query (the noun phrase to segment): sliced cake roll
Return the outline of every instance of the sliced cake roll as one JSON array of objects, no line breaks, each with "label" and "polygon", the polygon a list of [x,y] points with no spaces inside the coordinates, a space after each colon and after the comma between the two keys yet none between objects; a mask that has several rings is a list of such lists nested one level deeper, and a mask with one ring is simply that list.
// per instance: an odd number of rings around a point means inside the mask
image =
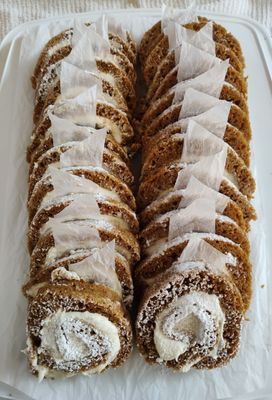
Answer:
[{"label": "sliced cake roll", "polygon": [[[41,117],[42,113],[49,105],[54,104],[61,91],[59,78],[61,67],[64,63],[59,62],[50,66],[47,71],[42,78],[38,88],[36,92],[35,99],[35,105],[33,115],[33,120],[34,124],[38,124]],[[111,103],[113,103],[121,110],[129,114],[128,106],[122,94],[117,86],[102,78],[96,75],[84,71],[84,74],[88,76],[89,75],[94,83],[98,83],[101,87],[102,96]]]},{"label": "sliced cake roll", "polygon": [[[201,128],[201,132],[192,132],[192,135],[187,134],[175,134],[160,141],[150,149],[148,154],[144,162],[141,173],[141,182],[143,182],[150,177],[154,176],[155,172],[159,170],[162,167],[170,167],[179,162],[186,161],[186,155],[184,158],[184,146],[194,146],[193,152],[198,145],[198,153],[204,156],[216,149],[220,150],[224,144],[222,140],[209,133],[205,129]],[[229,178],[237,187],[242,193],[251,198],[255,190],[255,182],[250,170],[246,166],[243,161],[231,147],[226,144],[227,152],[227,156],[225,168]],[[190,156],[187,160],[193,162],[199,161],[199,159],[196,153],[194,156]]]},{"label": "sliced cake roll", "polygon": [[[48,115],[50,122],[50,127],[44,131],[42,128],[36,135],[32,136],[32,141],[27,150],[27,160],[30,164],[31,169],[33,164],[36,162],[42,154],[53,147],[70,142],[79,142],[89,138],[93,133],[97,133],[97,129],[86,126],[79,126],[68,120],[60,118],[50,113]],[[125,147],[118,144],[111,134],[107,132],[105,140],[105,147],[112,152],[122,160],[128,164],[129,162],[128,156]]]},{"label": "sliced cake roll", "polygon": [[216,212],[220,213],[234,221],[243,231],[247,231],[249,227],[243,216],[243,214],[239,206],[228,197],[204,185],[194,177],[191,177],[186,189],[175,190],[165,195],[159,197],[159,199],[155,200],[142,211],[139,215],[139,219],[142,227],[144,227],[168,213],[177,210],[181,207],[185,207],[189,202],[202,197],[209,198],[213,201],[215,201]]},{"label": "sliced cake roll", "polygon": [[252,292],[252,268],[248,256],[244,251],[239,244],[228,238],[214,233],[191,232],[170,240],[165,239],[158,242],[146,249],[145,257],[137,267],[135,271],[135,282],[142,287],[153,285],[157,281],[159,276],[166,271],[170,270],[173,264],[177,262],[183,251],[191,240],[200,239],[204,241],[228,257],[225,262],[227,270],[242,296],[244,309],[248,308],[250,303]]},{"label": "sliced cake roll", "polygon": [[[189,206],[187,208],[168,212],[157,218],[147,225],[140,233],[139,237],[143,255],[147,251],[150,246],[153,246],[168,238],[170,225],[175,223],[175,218],[181,218],[189,212],[188,210]],[[239,245],[244,251],[244,252],[248,254],[250,250],[250,245],[246,233],[230,218],[219,214],[215,214],[212,222],[214,226],[213,229],[214,233],[228,238]],[[199,216],[192,217],[190,223],[195,227],[199,222]],[[195,203],[197,206],[198,202],[196,199]],[[194,203],[191,204],[193,207]]]},{"label": "sliced cake roll", "polygon": [[136,332],[138,348],[147,361],[185,372],[192,368],[209,369],[223,366],[233,358],[238,350],[243,316],[249,307],[252,293],[252,269],[250,261],[250,244],[247,234],[250,228],[250,221],[257,218],[250,201],[255,191],[255,182],[250,170],[250,147],[251,131],[248,114],[247,97],[247,83],[244,74],[244,61],[239,42],[221,26],[201,17],[196,17],[192,11],[175,11],[163,6],[162,19],[145,34],[140,45],[140,58],[143,78],[147,86],[147,93],[141,104],[139,124],[143,144],[142,165],[137,200],[141,230],[139,235],[142,257],[134,272],[138,305]]},{"label": "sliced cake roll", "polygon": [[[81,148],[85,147],[86,151],[93,149],[96,150],[93,137],[91,137],[82,142],[71,142],[53,147],[44,153],[35,161],[30,165],[29,176],[29,191],[32,192],[35,185],[47,172],[49,167],[60,168],[64,163],[66,156],[66,154],[69,159],[65,167],[62,168],[69,168],[69,166],[77,166],[77,163],[81,163],[81,166],[91,166],[91,160],[88,164],[88,158],[84,160],[83,156],[71,162],[69,160],[79,155],[78,147],[81,146]],[[130,187],[133,185],[134,178],[126,163],[119,159],[119,157],[109,150],[104,147],[103,156],[102,154],[103,160],[101,168],[122,181]],[[88,154],[89,157],[91,150]]]},{"label": "sliced cake roll", "polygon": [[87,282],[94,282],[95,280],[111,288],[121,294],[123,303],[128,310],[131,310],[134,292],[133,289],[133,283],[131,275],[131,267],[126,259],[118,251],[115,257],[114,271],[111,271],[110,268],[101,268],[101,263],[99,259],[96,255],[93,249],[84,249],[82,250],[77,250],[70,255],[58,258],[58,260],[46,263],[41,266],[39,270],[36,268],[31,269],[31,276],[23,288],[24,293],[28,298],[32,298],[36,296],[40,288],[44,286],[49,282],[57,282],[62,279],[69,280],[71,279],[80,280]]},{"label": "sliced cake roll", "polygon": [[131,350],[132,336],[130,323],[119,300],[119,295],[107,286],[74,280],[60,282],[56,283],[49,283],[38,290],[38,294],[29,303],[27,325],[27,351],[30,367],[33,373],[38,375],[41,381],[44,377],[50,378],[67,377],[80,374],[87,375],[100,372],[106,368],[119,366],[126,360]]},{"label": "sliced cake roll", "polygon": [[[140,45],[139,52],[143,72],[147,85],[150,85],[157,71],[158,67],[169,52],[169,40],[167,36],[161,32],[161,22],[158,22],[151,30],[147,31],[143,37]],[[224,27],[213,22],[212,21],[213,39],[217,46],[224,46],[229,49],[228,53],[232,52],[238,60],[238,64],[241,69],[244,65],[244,61],[239,43],[232,34],[227,32]],[[198,31],[208,23],[207,19],[200,17],[201,22],[194,22],[184,25],[185,28],[190,29],[194,31]],[[222,49],[221,54],[225,52]],[[231,54],[228,54],[228,59]]]},{"label": "sliced cake roll", "polygon": [[134,293],[132,275],[132,270],[141,257],[137,237],[139,226],[135,212],[136,204],[131,188],[134,180],[129,164],[129,157],[138,145],[130,122],[136,99],[135,90],[136,73],[134,66],[136,59],[136,47],[129,33],[111,19],[103,16],[96,23],[88,24],[76,22],[73,28],[63,32],[50,40],[44,48],[37,62],[32,78],[32,84],[36,90],[34,116],[35,125],[27,153],[27,159],[30,163],[28,209],[29,213],[28,244],[30,256],[30,272],[22,290],[29,301],[27,321],[27,345],[26,352],[31,370],[41,380],[45,378],[58,378],[99,373],[110,367],[119,367],[127,358],[132,348],[132,331],[128,313],[132,307]]},{"label": "sliced cake roll", "polygon": [[[65,182],[69,185],[66,189],[62,183],[61,186],[55,186],[52,177],[52,169],[49,174],[44,176],[35,186],[29,198],[28,204],[29,214],[29,220],[31,221],[42,203],[52,200],[57,197],[72,194],[74,193],[70,189],[70,176],[77,178],[84,178],[84,186],[82,187],[80,182],[75,182],[76,189],[76,193],[85,193],[93,194],[94,198],[105,198],[124,203],[132,210],[136,210],[136,203],[133,194],[126,184],[125,184],[117,178],[102,169],[83,167],[75,167],[73,168],[65,169],[61,172],[70,174],[65,176]],[[72,182],[72,187],[74,187],[74,182]],[[56,178],[58,183],[60,181]]]},{"label": "sliced cake roll", "polygon": [[[32,80],[38,92],[41,84],[40,95],[43,90],[44,82],[49,82],[51,88],[55,87],[57,83],[57,68],[51,68],[65,57],[67,61],[84,69],[90,70],[94,73],[110,83],[114,83],[132,109],[135,105],[135,91],[134,87],[135,79],[135,73],[133,65],[129,60],[126,55],[122,53],[120,49],[112,49],[107,41],[104,39],[91,28],[87,28],[87,31],[79,35],[73,47],[69,38],[69,44],[66,42],[64,47],[55,45],[60,42],[61,43],[62,34],[58,35],[55,40],[56,44],[52,46],[58,49],[55,53],[53,49],[53,55],[47,56],[51,53],[52,45],[46,46],[35,68]],[[82,51],[84,48],[89,50],[85,55]],[[76,64],[84,60],[84,65]],[[86,57],[88,62],[88,67],[85,61]]]},{"label": "sliced cake roll", "polygon": [[[171,50],[167,55],[162,61],[158,67],[155,75],[153,79],[148,88],[147,93],[145,97],[145,103],[149,104],[159,87],[165,79],[164,87],[167,82],[171,82],[171,86],[173,86],[172,83],[173,76],[176,72],[176,64],[175,51]],[[229,59],[230,67],[227,73],[227,82],[232,80],[231,76],[230,76],[232,72],[236,71],[236,76],[238,76],[238,81],[241,81],[242,85],[242,89],[246,92],[246,82],[241,75],[243,71],[242,67],[240,62],[234,53],[226,46],[221,44],[215,43],[215,55],[220,59],[224,60]]]},{"label": "sliced cake roll", "polygon": [[240,293],[232,282],[224,275],[218,275],[206,269],[198,268],[196,261],[192,266],[179,273],[167,275],[146,290],[139,306],[136,323],[137,347],[148,363],[158,363],[167,367],[186,372],[193,367],[210,369],[224,365],[236,354],[239,346],[243,309]]},{"label": "sliced cake roll", "polygon": [[[144,143],[151,137],[161,130],[178,121],[182,108],[182,102],[175,104],[173,104],[175,93],[174,88],[167,92],[167,93],[157,100],[153,102],[142,118],[141,127]],[[247,112],[247,108],[245,105],[244,110],[241,107],[240,101],[238,101],[238,106],[232,97],[227,95],[219,98],[229,101],[233,101],[230,111],[228,120],[229,124],[233,126],[243,133],[245,139],[250,140],[251,136],[251,132],[249,120]],[[237,91],[237,100],[241,99],[241,95]]]},{"label": "sliced cake roll", "polygon": [[139,251],[135,234],[131,233],[137,231],[137,221],[135,221],[135,215],[128,209],[119,203],[113,203],[101,200],[96,201],[89,195],[83,194],[74,196],[67,196],[54,201],[44,206],[42,204],[29,227],[28,238],[28,247],[31,254],[43,232],[46,232],[49,219],[53,217],[62,222],[67,222],[76,220],[83,222],[86,220],[90,226],[95,226],[103,231],[111,237],[117,231],[124,242],[129,244],[131,254],[128,258],[137,259]]}]

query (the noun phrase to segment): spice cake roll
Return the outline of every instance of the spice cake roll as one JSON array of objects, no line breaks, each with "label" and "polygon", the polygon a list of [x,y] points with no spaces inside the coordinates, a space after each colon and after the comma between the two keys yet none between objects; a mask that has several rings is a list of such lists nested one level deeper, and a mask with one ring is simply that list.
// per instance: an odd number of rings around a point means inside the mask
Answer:
[{"label": "spice cake roll", "polygon": [[214,368],[224,365],[234,357],[239,347],[241,326],[244,311],[241,296],[225,267],[226,257],[218,251],[204,242],[204,250],[198,253],[193,245],[193,252],[189,250],[186,256],[182,257],[172,266],[172,271],[161,275],[150,287],[146,289],[140,303],[136,323],[137,342],[139,350],[149,363],[158,363],[185,372],[192,368]]},{"label": "spice cake roll", "polygon": [[[227,81],[232,81],[231,74],[234,74],[241,83],[243,91],[244,91],[246,95],[247,89],[246,79],[242,76],[243,70],[240,62],[232,51],[224,45],[213,42],[212,37],[210,37],[210,42],[207,47],[207,36],[212,36],[212,32],[209,28],[208,24],[198,32],[194,34],[181,26],[176,24],[168,26],[175,30],[179,29],[178,36],[181,36],[181,43],[174,43],[171,47],[173,48],[161,62],[152,81],[148,87],[147,93],[145,97],[145,103],[149,104],[151,100],[161,84],[165,81],[164,87],[167,82],[173,82],[178,69],[178,64],[182,56],[184,60],[184,57],[181,53],[180,47],[185,44],[189,43],[197,48],[205,51],[210,55],[215,56],[219,59],[224,60],[229,59],[230,65],[227,74]],[[177,34],[175,31],[175,38]]]},{"label": "spice cake roll", "polygon": [[168,138],[169,136],[185,132],[188,127],[189,121],[192,120],[198,123],[205,128],[218,137],[224,140],[243,160],[248,167],[250,163],[250,143],[243,133],[235,127],[228,121],[230,117],[231,103],[214,97],[193,89],[192,88],[188,88],[185,93],[182,104],[182,108],[179,116],[179,120],[161,130],[146,142],[143,153],[144,160],[149,153],[149,149],[161,141]]},{"label": "spice cake roll", "polygon": [[[75,28],[76,36],[73,40],[74,28],[71,28],[64,31],[50,39],[44,47],[37,62],[31,79],[33,88],[34,89],[36,88],[42,76],[47,69],[49,65],[51,65],[66,57],[71,52],[72,46],[76,44],[78,40],[83,34],[88,32],[88,26],[79,21],[76,21]],[[113,21],[109,21],[109,18],[104,18],[104,21],[100,20],[91,27],[96,31],[97,24],[100,32],[104,29],[109,29],[115,32],[108,32],[108,37],[111,49],[119,50],[119,55],[121,53],[129,59],[131,63],[135,64],[136,60],[136,45],[129,32],[122,32],[117,28],[118,31],[116,32],[116,25]],[[110,27],[108,26],[107,19],[110,23]],[[102,30],[102,24],[104,25]]]},{"label": "spice cake roll", "polygon": [[30,191],[31,193],[36,183],[47,173],[48,169],[52,166],[56,168],[67,168],[76,166],[99,167],[102,169],[107,171],[125,183],[130,187],[132,187],[134,178],[127,164],[123,161],[113,152],[105,148],[104,143],[105,145],[106,130],[102,132],[93,133],[90,137],[80,142],[69,142],[55,146],[43,153],[34,163],[34,161],[30,164],[29,175]]},{"label": "spice cake roll", "polygon": [[188,163],[180,161],[169,165],[161,167],[152,175],[140,183],[137,198],[139,209],[141,210],[157,199],[178,189],[184,189],[189,181],[190,177],[193,176],[208,186],[225,195],[235,202],[241,208],[245,220],[249,221],[256,218],[255,211],[247,196],[242,193],[243,188],[238,186],[238,182],[234,178],[230,170],[226,170],[226,148],[214,155],[204,157],[199,161],[195,163]]},{"label": "spice cake roll", "polygon": [[[215,44],[215,50],[222,54],[227,53],[227,59],[231,56],[237,60],[235,64],[241,71],[244,66],[244,60],[240,45],[237,39],[222,26],[214,22],[202,17],[198,17],[193,13],[187,11],[175,15],[169,15],[167,8],[162,11],[162,20],[157,23],[143,35],[139,49],[139,55],[142,67],[143,74],[148,85],[150,84],[155,75],[157,70],[161,63],[171,50],[178,44],[176,39],[184,39],[184,35],[182,35],[182,30],[188,29],[197,32],[201,31],[204,27],[206,38],[206,46],[209,39],[211,39],[210,34]],[[172,29],[178,30],[178,34],[174,31],[175,35],[169,35],[169,25],[172,25]],[[188,33],[186,39],[190,39],[195,35]],[[183,25],[181,28],[175,25]]]},{"label": "spice cake roll", "polygon": [[[46,132],[44,138],[40,140],[40,144],[39,144],[29,160],[30,164],[29,169],[32,170],[35,163],[43,154],[54,147],[62,144],[71,143],[77,143],[89,138],[94,134],[101,132],[104,133],[101,130],[89,127],[78,126],[71,121],[62,119],[50,113],[49,117],[51,121],[51,126]],[[124,148],[113,139],[113,136],[106,132],[105,141],[105,147],[104,151],[109,152],[119,159],[124,162],[129,166],[129,161],[128,156]]]},{"label": "spice cake roll", "polygon": [[[78,68],[67,63],[63,61],[49,67],[48,71],[43,77],[36,94],[35,101],[35,106],[33,116],[34,123],[37,125],[41,117],[42,113],[49,105],[54,103],[61,91],[60,84],[59,76],[61,72],[61,66],[66,64],[71,66],[75,68]],[[89,76],[93,83],[93,84],[97,83],[100,87],[100,96],[107,100],[111,103],[116,105],[119,109],[130,115],[127,104],[121,93],[117,87],[104,79],[91,73],[92,72],[84,71],[83,70],[82,75]],[[51,88],[48,84],[48,80],[53,81],[51,84]]]},{"label": "spice cake roll", "polygon": [[45,137],[47,131],[51,125],[50,115],[52,114],[60,118],[69,120],[78,125],[93,128],[106,128],[113,138],[118,144],[127,145],[134,141],[134,132],[126,114],[122,111],[111,104],[101,101],[96,98],[96,84],[72,99],[63,99],[59,98],[57,102],[47,107],[42,116],[38,124],[33,130],[31,138],[31,143],[28,149],[28,159],[31,159],[32,155]]},{"label": "spice cake roll", "polygon": [[87,221],[81,221],[61,222],[57,219],[51,219],[50,229],[37,244],[31,256],[30,271],[29,278],[24,287],[24,293],[28,296],[33,297],[37,294],[39,289],[49,281],[56,281],[60,279],[73,279],[91,282],[95,281],[110,287],[122,294],[122,298],[126,307],[131,308],[133,296],[133,286],[131,274],[132,261],[131,263],[130,249],[124,248],[128,242],[122,233],[118,232],[108,232],[104,229],[92,227]]},{"label": "spice cake roll", "polygon": [[199,161],[203,157],[213,154],[226,147],[227,155],[225,168],[232,180],[241,192],[251,198],[255,190],[255,182],[250,170],[236,152],[221,139],[214,135],[196,122],[191,120],[188,125],[186,133],[173,135],[158,142],[150,150],[143,163],[141,174],[141,182],[153,175],[160,167],[173,165],[178,162],[186,162],[191,163]]},{"label": "spice cake roll", "polygon": [[90,227],[96,227],[104,238],[115,239],[122,247],[122,253],[127,257],[129,261],[138,261],[139,257],[139,247],[135,235],[131,232],[131,228],[125,218],[127,217],[126,212],[121,205],[113,205],[109,202],[97,201],[89,195],[82,195],[78,194],[73,200],[68,201],[64,198],[52,205],[40,210],[30,225],[28,235],[28,242],[31,255],[42,236],[42,243],[39,247],[46,253],[46,243],[52,244],[52,239],[48,231],[50,224],[50,217],[54,217],[57,221],[64,222],[68,222],[75,221],[80,224],[86,224]]},{"label": "spice cake roll", "polygon": [[[95,198],[99,198],[99,194],[101,194],[103,198],[111,199],[117,202],[125,203],[133,212],[136,208],[136,204],[134,196],[131,190],[119,179],[110,174],[105,171],[89,167],[71,167],[61,171],[75,177],[81,177],[85,179],[83,188],[77,188],[77,193],[93,193]],[[55,197],[54,186],[54,182],[52,180],[52,170],[40,180],[37,182],[29,198],[28,204],[29,214],[29,221],[31,222],[34,216],[42,203],[44,198],[44,203]],[[61,185],[60,189],[55,189],[61,193],[63,193],[62,196],[71,194]],[[70,178],[67,174],[65,178],[70,184]],[[81,183],[75,182],[76,186]],[[74,185],[74,181],[71,184]]]},{"label": "spice cake roll", "polygon": [[[30,164],[30,170],[33,165],[43,153],[55,146],[69,142],[79,142],[88,138],[93,134],[101,130],[86,126],[80,126],[73,123],[72,121],[60,118],[48,112],[48,116],[50,120],[50,127],[41,134],[34,137],[32,137],[32,142],[27,151],[27,160]],[[116,142],[112,135],[107,131],[105,142],[105,147],[117,156],[123,161],[129,164],[128,156],[125,148]]]},{"label": "spice cake roll", "polygon": [[29,301],[27,323],[27,352],[30,368],[41,380],[45,377],[50,378],[62,378],[80,374],[87,375],[101,372],[107,368],[120,366],[127,358],[130,353],[132,344],[132,333],[130,323],[120,302],[119,294],[105,285],[96,284],[75,280],[60,281],[56,283],[48,283],[40,289],[35,297]]},{"label": "spice cake roll", "polygon": [[226,267],[236,285],[241,293],[243,299],[244,309],[248,308],[250,304],[252,289],[252,268],[247,254],[243,251],[241,247],[233,241],[223,236],[212,233],[193,232],[184,234],[171,240],[163,240],[159,243],[146,249],[144,257],[135,270],[135,283],[143,287],[151,285],[157,280],[157,276],[171,268],[172,264],[177,260],[190,240],[195,239],[201,239],[203,240],[227,256]]},{"label": "spice cake roll", "polygon": [[[89,44],[96,42],[99,46],[95,55],[99,60],[104,57],[118,67],[131,78],[135,80],[135,73],[134,66],[136,59],[136,45],[131,36],[128,32],[122,32],[111,19],[109,27],[109,19],[106,17],[102,19],[98,19],[95,23],[87,24],[76,19],[73,27],[62,32],[49,40],[44,47],[36,64],[32,77],[32,84],[34,89],[37,87],[44,73],[49,66],[61,60],[69,55],[71,51],[78,43],[84,35],[90,38]],[[85,56],[82,53],[79,62]],[[91,55],[91,48],[86,51]],[[90,40],[94,37],[94,41]]]},{"label": "spice cake roll", "polygon": [[155,200],[149,205],[139,214],[139,218],[142,229],[150,223],[167,213],[177,210],[188,205],[192,201],[199,198],[208,198],[215,202],[216,212],[230,218],[244,231],[248,231],[249,227],[243,216],[243,214],[239,206],[228,197],[203,184],[193,176],[189,180],[187,187],[184,189],[178,189],[160,197],[159,199]]},{"label": "spice cake roll", "polygon": [[[216,56],[215,51],[205,48],[206,41],[204,36],[203,40],[192,40],[191,37],[187,43],[187,38],[176,48],[172,58],[173,62],[172,65],[166,57],[161,68],[159,68],[153,80],[150,84],[145,100],[148,105],[153,98],[157,98],[156,93],[162,94],[181,80],[191,79],[215,65],[225,60],[229,60],[229,65],[226,72],[225,81],[234,87],[246,97],[247,95],[247,84],[246,79],[241,71],[237,71],[231,64],[232,60],[224,54],[223,58],[219,53],[219,57]],[[204,43],[203,47],[200,46]]]},{"label": "spice cake roll", "polygon": [[132,189],[134,178],[128,165],[132,147],[136,146],[134,132],[130,122],[135,100],[135,71],[136,47],[129,34],[105,16],[91,26],[79,24],[55,37],[44,48],[33,73],[32,82],[36,90],[34,117],[35,125],[26,157],[30,163],[28,208],[29,214],[28,242],[30,255],[30,266],[29,277],[22,290],[29,301],[27,323],[27,354],[31,371],[41,379],[68,377],[81,374],[86,375],[102,372],[107,368],[120,366],[128,357],[132,346],[132,330],[128,312],[132,308],[133,296],[132,269],[141,256],[137,238],[138,222],[135,212],[136,204]]},{"label": "spice cake roll", "polygon": [[143,116],[141,122],[141,128],[144,143],[159,131],[165,128],[169,125],[177,122],[182,111],[182,103],[185,93],[188,88],[192,88],[221,99],[233,102],[230,109],[228,122],[243,133],[246,139],[250,140],[251,136],[251,132],[246,101],[240,93],[232,87],[228,86],[223,83],[223,87],[218,80],[214,81],[215,77],[214,74],[216,69],[218,70],[222,68],[223,63],[212,68],[204,74],[202,74],[191,80],[181,82],[170,89],[163,95],[154,101],[147,110]]},{"label": "spice cake roll", "polygon": [[165,240],[171,232],[172,238],[180,232],[177,221],[181,221],[185,226],[186,224],[194,231],[205,232],[209,232],[226,237],[236,243],[249,255],[250,245],[245,231],[244,231],[230,218],[216,212],[216,205],[208,198],[204,198],[202,197],[195,200],[186,207],[165,213],[148,224],[140,233],[139,237],[143,254],[147,252],[150,246],[154,246],[158,243]]},{"label": "spice cake roll", "polygon": [[255,211],[250,202],[255,190],[255,181],[249,169],[251,132],[247,104],[247,83],[243,73],[244,61],[239,42],[221,26],[195,15],[191,11],[175,13],[164,7],[162,19],[144,35],[140,48],[140,57],[142,72],[147,88],[147,94],[141,106],[140,129],[143,147],[142,168],[137,200],[141,229],[139,234],[142,257],[134,272],[139,302],[136,324],[137,345],[147,362],[160,364],[185,372],[192,368],[215,368],[227,364],[237,353],[243,316],[250,304],[252,289],[252,269],[249,258],[250,246],[247,234],[252,219],[256,219]]},{"label": "spice cake roll", "polygon": [[[103,38],[91,28],[86,27],[86,32],[80,32],[77,28],[76,38],[75,42],[69,45],[59,49],[55,57],[46,62],[46,57],[44,54],[42,60],[38,61],[36,68],[39,72],[35,79],[36,83],[36,94],[35,103],[34,122],[37,122],[39,112],[43,107],[46,98],[52,90],[56,91],[59,85],[59,73],[61,60],[65,58],[70,63],[93,73],[96,78],[106,81],[109,85],[108,90],[113,86],[116,91],[117,97],[123,97],[131,109],[135,106],[135,73],[133,65],[126,56],[119,50],[112,50],[107,40]],[[111,51],[118,52],[114,56]],[[49,47],[49,54],[51,49]]]},{"label": "spice cake roll", "polygon": [[[167,270],[171,264],[169,264],[169,257],[171,263],[171,255],[175,257],[172,252],[176,253],[183,250],[182,246],[186,240],[203,238],[205,240],[210,238],[213,241],[220,243],[219,251],[229,255],[226,266],[238,287],[246,304],[249,304],[251,292],[251,266],[248,258],[250,246],[245,232],[239,228],[237,224],[229,218],[216,213],[216,202],[211,198],[200,197],[190,203],[187,207],[181,208],[175,212],[167,213],[150,223],[140,234],[140,240],[142,253],[145,257],[142,264],[136,272],[139,282],[144,281],[145,273],[150,279],[146,280],[150,284],[162,269]],[[153,255],[157,256],[158,263],[163,262],[163,252],[168,253],[168,260],[152,272],[152,268],[156,268],[152,259]],[[238,254],[241,258],[236,258]]]}]

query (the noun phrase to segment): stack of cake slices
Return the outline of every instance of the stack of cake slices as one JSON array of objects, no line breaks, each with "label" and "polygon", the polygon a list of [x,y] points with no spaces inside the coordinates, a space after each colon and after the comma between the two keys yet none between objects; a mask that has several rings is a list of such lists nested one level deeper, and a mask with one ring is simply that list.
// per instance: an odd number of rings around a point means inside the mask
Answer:
[{"label": "stack of cake slices", "polygon": [[256,217],[251,201],[255,188],[255,183],[250,170],[250,143],[251,135],[247,102],[247,84],[244,72],[244,61],[239,42],[221,26],[216,23],[195,15],[191,11],[175,13],[165,7],[160,21],[144,34],[139,50],[142,72],[147,88],[147,93],[141,105],[142,167],[137,200],[140,212],[140,239],[142,258],[135,271],[135,279],[139,301],[136,326],[138,348],[148,362],[157,363],[186,372],[191,368],[214,368],[224,365],[236,354],[240,338],[241,323],[250,303],[251,293],[251,265],[249,259],[250,247],[248,237],[250,221]]},{"label": "stack of cake slices", "polygon": [[136,47],[129,33],[125,31],[110,18],[104,16],[91,25],[76,21],[73,27],[51,39],[42,50],[32,77],[32,84],[35,91],[34,127],[27,153],[29,164],[29,193],[28,200],[29,220],[28,245],[30,256],[30,276],[24,287],[24,292],[29,301],[27,325],[27,354],[32,372],[40,377],[61,377],[99,372],[106,368],[119,366],[128,356],[131,349],[132,331],[128,312],[131,308],[133,296],[132,268],[139,259],[139,246],[137,241],[138,221],[135,213],[136,205],[132,190],[134,183],[129,160],[136,146],[131,120],[136,101],[135,88]]}]

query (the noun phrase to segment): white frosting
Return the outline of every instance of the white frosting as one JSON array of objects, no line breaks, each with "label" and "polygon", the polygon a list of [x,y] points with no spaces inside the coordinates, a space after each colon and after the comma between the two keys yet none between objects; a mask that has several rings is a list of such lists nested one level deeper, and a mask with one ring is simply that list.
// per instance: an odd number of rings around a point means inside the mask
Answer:
[{"label": "white frosting", "polygon": [[45,319],[40,333],[41,343],[37,353],[44,354],[51,357],[59,369],[66,369],[73,366],[74,363],[80,363],[84,364],[84,360],[98,359],[98,362],[104,356],[105,362],[100,361],[98,367],[92,367],[83,373],[86,375],[101,371],[115,359],[120,349],[120,341],[117,327],[104,316],[96,313],[84,312],[64,312],[60,310]]},{"label": "white frosting", "polygon": [[[161,359],[165,361],[174,360],[178,360],[179,356],[190,350],[192,347],[199,346],[207,349],[206,355],[216,358],[219,350],[223,348],[224,344],[223,333],[225,320],[225,316],[217,296],[201,292],[194,292],[185,295],[174,301],[157,316],[154,334],[154,339],[155,345]],[[199,361],[203,357],[200,356],[192,362],[186,363],[183,367],[183,371],[188,371],[192,365]]]},{"label": "white frosting", "polygon": [[47,51],[48,59],[57,52],[64,47],[70,45],[70,36],[66,37],[65,36],[62,40],[57,42],[54,46],[50,47]]},{"label": "white frosting", "polygon": [[225,169],[224,172],[224,177],[227,179],[239,190],[239,185],[236,178],[235,178],[234,174],[232,174]]}]

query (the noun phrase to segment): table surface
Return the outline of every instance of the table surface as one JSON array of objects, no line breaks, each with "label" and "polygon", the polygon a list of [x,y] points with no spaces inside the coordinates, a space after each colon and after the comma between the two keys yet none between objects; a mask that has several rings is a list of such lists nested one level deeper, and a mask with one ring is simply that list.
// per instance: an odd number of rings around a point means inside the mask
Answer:
[{"label": "table surface", "polygon": [[[67,0],[56,0],[52,1],[44,0],[0,0],[0,41],[12,29],[22,23],[51,16],[61,16],[65,14],[70,14],[82,12],[90,12],[94,10],[110,9],[115,8],[149,8],[161,6],[162,0]],[[212,11],[219,13],[231,14],[238,16],[251,17],[264,25],[272,35],[272,0],[223,0],[219,1],[211,0],[197,0],[193,1],[185,0],[164,0],[164,2],[174,7],[181,8],[185,8],[194,3],[199,10]]]}]

